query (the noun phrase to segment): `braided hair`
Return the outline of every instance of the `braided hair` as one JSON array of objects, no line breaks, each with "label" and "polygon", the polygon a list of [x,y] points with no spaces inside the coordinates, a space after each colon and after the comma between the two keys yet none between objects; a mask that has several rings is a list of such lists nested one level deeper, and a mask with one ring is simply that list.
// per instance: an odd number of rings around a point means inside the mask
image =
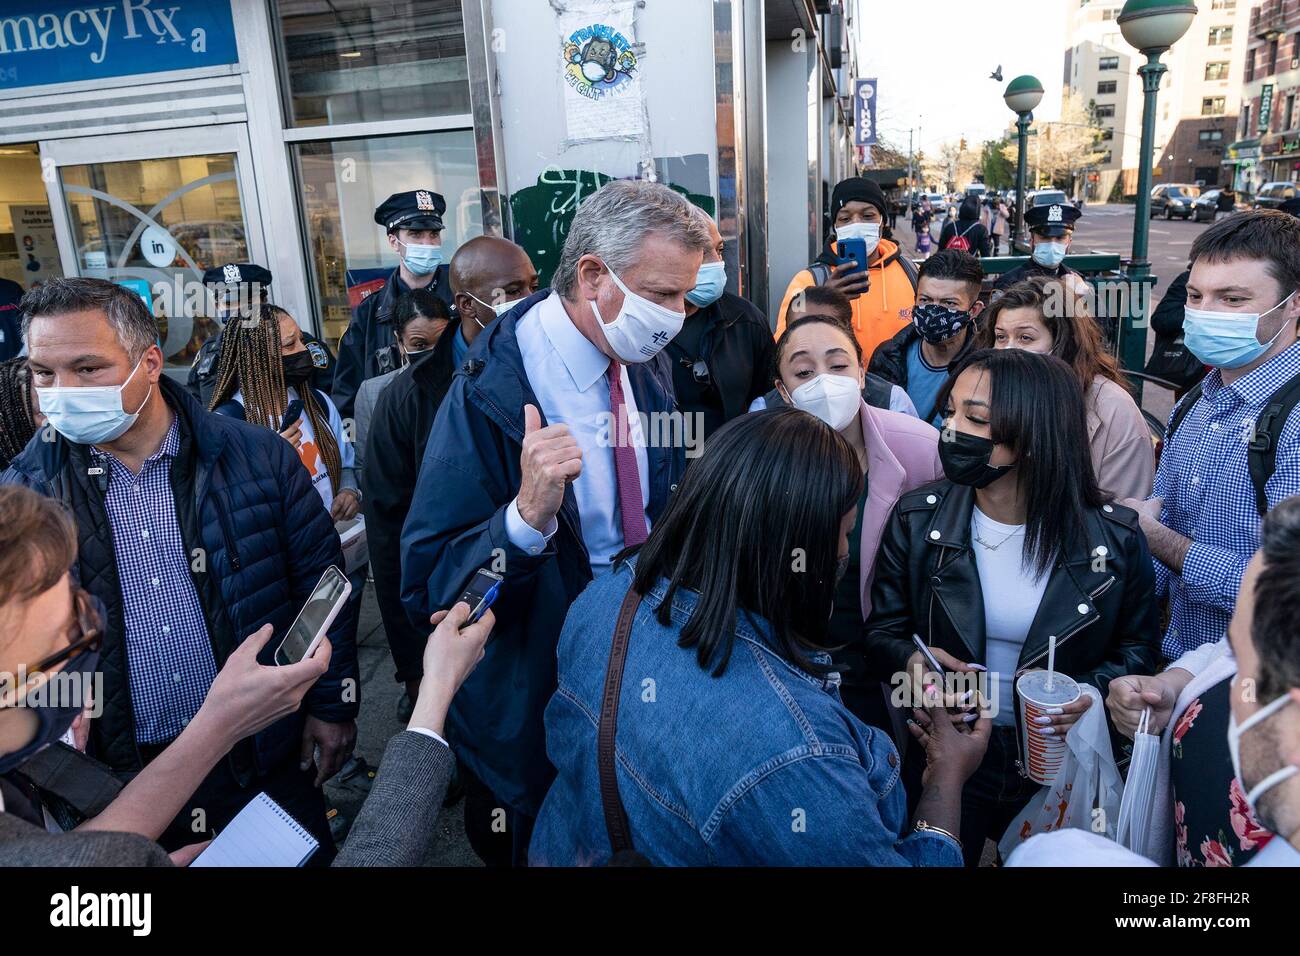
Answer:
[{"label": "braided hair", "polygon": [[[242,392],[246,420],[278,431],[288,405],[287,386],[284,378],[279,323],[281,317],[290,317],[286,309],[262,303],[251,321],[237,319],[226,324],[222,332],[216,383],[209,408],[213,409],[233,399],[237,390]],[[342,475],[341,453],[326,413],[308,381],[295,386],[315,435],[317,446],[333,488],[339,489]]]},{"label": "braided hair", "polygon": [[19,454],[38,430],[31,411],[31,379],[25,357],[16,357],[0,364],[0,468],[7,467],[10,461]]}]

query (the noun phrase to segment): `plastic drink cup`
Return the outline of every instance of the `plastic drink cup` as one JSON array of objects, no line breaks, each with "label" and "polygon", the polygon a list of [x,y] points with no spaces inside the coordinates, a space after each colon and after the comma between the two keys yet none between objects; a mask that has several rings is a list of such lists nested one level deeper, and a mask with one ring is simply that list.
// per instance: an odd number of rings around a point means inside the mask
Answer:
[{"label": "plastic drink cup", "polygon": [[1045,716],[1048,708],[1062,707],[1078,700],[1082,692],[1076,681],[1064,674],[1054,673],[1051,690],[1047,689],[1048,671],[1034,670],[1023,674],[1015,681],[1020,703],[1022,743],[1026,762],[1025,770],[1029,778],[1042,785],[1048,784],[1053,778],[1063,762],[1067,749],[1064,734],[1044,735],[1042,726],[1035,723],[1035,718]]}]

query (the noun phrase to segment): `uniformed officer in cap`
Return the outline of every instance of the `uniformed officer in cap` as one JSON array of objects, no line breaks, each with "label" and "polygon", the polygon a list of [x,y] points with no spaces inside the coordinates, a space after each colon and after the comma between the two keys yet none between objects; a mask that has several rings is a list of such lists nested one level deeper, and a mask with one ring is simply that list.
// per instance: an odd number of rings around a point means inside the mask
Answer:
[{"label": "uniformed officer in cap", "polygon": [[[202,280],[212,295],[211,308],[218,325],[223,327],[230,318],[250,314],[260,305],[268,300],[267,290],[272,280],[272,273],[260,265],[249,263],[228,263],[205,270]],[[206,407],[210,401],[215,387],[221,335],[220,330],[199,347],[186,381],[188,391]],[[312,385],[328,395],[331,390],[336,361],[331,351],[322,341],[304,330],[301,335],[313,362]]]},{"label": "uniformed officer in cap", "polygon": [[1035,206],[1024,211],[1025,222],[1030,231],[1031,249],[1031,261],[1006,273],[995,282],[994,288],[999,291],[1032,276],[1048,276],[1060,278],[1067,275],[1082,276],[1062,263],[1070,245],[1075,222],[1082,213],[1071,204],[1055,204]]},{"label": "uniformed officer in cap", "polygon": [[451,307],[452,301],[448,269],[442,255],[443,215],[447,207],[443,196],[430,190],[421,189],[392,195],[375,210],[375,221],[386,229],[388,243],[398,258],[398,264],[381,289],[364,299],[355,309],[350,323],[339,344],[339,358],[331,397],[345,419],[353,418],[355,397],[362,381],[399,367],[401,363],[393,323],[393,314],[398,298],[414,289],[427,288]]}]

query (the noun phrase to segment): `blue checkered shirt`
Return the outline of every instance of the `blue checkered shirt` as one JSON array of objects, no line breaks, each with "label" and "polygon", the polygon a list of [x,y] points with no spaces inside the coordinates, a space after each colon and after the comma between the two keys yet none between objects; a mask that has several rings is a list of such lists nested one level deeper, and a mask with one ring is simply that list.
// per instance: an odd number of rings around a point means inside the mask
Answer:
[{"label": "blue checkered shirt", "polygon": [[[1216,368],[1203,379],[1203,393],[1164,446],[1154,482],[1154,495],[1163,499],[1161,523],[1193,541],[1179,575],[1156,560],[1157,593],[1170,595],[1170,622],[1162,643],[1163,656],[1172,660],[1203,644],[1220,640],[1226,632],[1246,564],[1259,545],[1260,520],[1247,464],[1247,447],[1258,416],[1272,394],[1300,372],[1300,345],[1295,345],[1228,386]],[[1281,433],[1274,474],[1265,487],[1270,508],[1300,490],[1300,414],[1291,413]]]},{"label": "blue checkered shirt", "polygon": [[92,447],[95,463],[109,472],[105,504],[111,527],[124,608],[129,687],[133,709],[136,742],[143,744],[162,743],[176,737],[199,709],[217,672],[204,613],[189,569],[190,558],[181,535],[170,479],[171,465],[180,448],[178,423],[174,420],[159,450],[145,461],[137,476],[112,455]]}]

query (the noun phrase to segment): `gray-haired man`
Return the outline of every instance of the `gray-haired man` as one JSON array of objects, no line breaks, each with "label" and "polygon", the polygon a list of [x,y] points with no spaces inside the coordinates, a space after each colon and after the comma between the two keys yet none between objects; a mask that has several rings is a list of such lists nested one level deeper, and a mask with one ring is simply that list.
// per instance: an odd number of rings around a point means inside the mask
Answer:
[{"label": "gray-haired man", "polygon": [[554,773],[544,751],[542,712],[555,687],[556,643],[568,607],[594,575],[605,572],[616,552],[644,540],[651,522],[660,514],[685,464],[684,447],[644,441],[637,413],[659,421],[674,412],[671,375],[661,351],[683,326],[686,293],[693,289],[710,236],[686,199],[660,184],[616,180],[585,201],[575,215],[550,289],[532,295],[478,335],[433,424],[411,510],[403,532],[403,601],[414,620],[451,605],[481,567],[503,574],[494,640],[453,706],[446,726],[468,775],[466,821],[472,844],[487,862],[523,861],[531,824]]}]

